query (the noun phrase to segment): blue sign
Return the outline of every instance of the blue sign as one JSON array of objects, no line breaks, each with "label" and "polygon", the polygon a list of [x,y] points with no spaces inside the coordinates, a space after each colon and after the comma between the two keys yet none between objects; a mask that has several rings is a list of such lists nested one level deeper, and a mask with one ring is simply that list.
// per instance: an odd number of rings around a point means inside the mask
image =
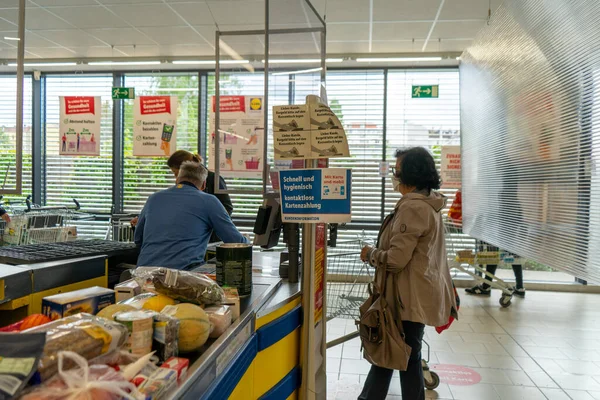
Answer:
[{"label": "blue sign", "polygon": [[280,190],[283,222],[298,223],[346,223],[351,221],[351,170],[335,168],[321,169],[285,170],[280,172]]}]

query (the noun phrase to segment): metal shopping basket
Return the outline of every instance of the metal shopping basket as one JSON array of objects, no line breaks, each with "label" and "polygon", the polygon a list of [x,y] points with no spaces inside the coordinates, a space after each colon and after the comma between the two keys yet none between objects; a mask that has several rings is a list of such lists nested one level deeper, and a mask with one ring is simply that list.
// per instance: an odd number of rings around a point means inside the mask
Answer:
[{"label": "metal shopping basket", "polygon": [[79,206],[78,202],[74,200],[75,205],[68,206],[44,207],[33,205],[29,196],[26,200],[26,208],[15,208],[11,210],[11,222],[6,225],[3,234],[3,242],[9,245],[20,245],[63,242],[76,239],[77,234],[77,230],[73,223],[74,219],[78,214]]},{"label": "metal shopping basket", "polygon": [[135,214],[111,214],[109,226],[106,235],[106,240],[111,240],[121,242],[134,242],[134,228],[131,223],[136,216]]},{"label": "metal shopping basket", "polygon": [[[508,253],[499,251],[487,251],[487,245],[480,242],[476,243],[475,249],[466,249],[461,239],[464,235],[462,229],[462,225],[445,219],[446,244],[449,266],[451,269],[455,269],[465,273],[472,277],[479,284],[486,284],[503,292],[499,301],[500,305],[505,308],[510,306],[512,301],[513,293],[512,287],[504,281],[496,276],[486,271],[481,265],[493,264],[497,265],[504,264],[511,264],[515,262],[515,258]],[[491,281],[485,279],[486,276],[492,279]]]}]

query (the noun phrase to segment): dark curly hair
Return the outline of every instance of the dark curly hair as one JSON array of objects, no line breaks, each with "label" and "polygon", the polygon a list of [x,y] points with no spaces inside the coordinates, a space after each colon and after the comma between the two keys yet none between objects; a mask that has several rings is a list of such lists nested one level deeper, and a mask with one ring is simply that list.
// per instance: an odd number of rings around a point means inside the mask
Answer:
[{"label": "dark curly hair", "polygon": [[435,162],[431,154],[425,149],[421,147],[415,147],[407,149],[397,149],[395,156],[401,159],[400,166],[400,170],[396,172],[396,176],[404,185],[416,187],[419,190],[436,190],[440,188],[441,180],[436,167]]}]

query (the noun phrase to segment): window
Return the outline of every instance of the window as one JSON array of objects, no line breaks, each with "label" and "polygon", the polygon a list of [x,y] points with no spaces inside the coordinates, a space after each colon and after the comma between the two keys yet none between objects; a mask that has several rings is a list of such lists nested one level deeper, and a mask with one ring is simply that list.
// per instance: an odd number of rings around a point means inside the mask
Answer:
[{"label": "window", "polygon": [[[111,95],[112,75],[51,75],[46,78],[46,96],[45,100],[46,112],[45,130],[46,156],[46,175],[45,179],[46,197],[46,204],[50,206],[59,206],[72,205],[72,199],[77,199],[80,203],[83,211],[93,211],[99,213],[110,213],[112,204],[112,109],[113,101]],[[101,96],[102,112],[101,117],[100,156],[88,157],[84,156],[72,157],[59,155],[60,136],[59,131],[59,96]],[[81,221],[77,224],[79,237],[103,237],[106,232],[106,222],[92,221]]]},{"label": "window", "polygon": [[[199,78],[198,74],[163,74],[125,75],[125,87],[135,87],[136,96],[149,95],[166,95],[177,96],[179,101],[177,123],[177,149],[181,149],[196,153],[198,148],[198,120]],[[124,105],[124,211],[129,212],[139,212],[143,207],[149,195],[173,185],[175,180],[167,165],[167,159],[163,157],[155,157],[145,158],[133,156],[133,100],[125,100]]]},{"label": "window", "polygon": [[[227,179],[228,190],[256,190],[256,194],[235,194],[231,196],[234,206],[233,219],[244,219],[253,222],[256,217],[258,208],[262,203],[262,181],[258,179]],[[256,73],[233,73],[221,74],[221,95],[264,95],[264,72]],[[269,87],[269,118],[266,122],[269,130],[268,153],[269,164],[273,162],[272,121],[272,106],[288,104],[289,84],[288,75],[270,76]],[[211,114],[212,98],[215,94],[215,77],[212,73],[208,79],[207,117]],[[207,120],[207,131],[210,139],[210,134]],[[207,162],[211,155],[207,154]]]},{"label": "window", "polygon": [[[439,168],[442,145],[460,145],[460,114],[459,91],[459,73],[457,69],[447,70],[429,70],[391,70],[388,74],[387,111],[387,158],[392,166],[395,162],[394,154],[397,148],[420,146],[427,148],[433,153]],[[439,85],[439,98],[412,98],[412,85]],[[401,195],[394,193],[389,177],[386,181],[386,211],[391,212]],[[454,196],[455,190],[441,190],[444,194],[450,197],[449,207]]]},{"label": "window", "polygon": [[[15,76],[3,75],[0,78],[0,178],[2,182],[2,187],[6,189],[14,189],[16,182],[15,151],[16,147],[16,92],[17,80]],[[25,76],[24,83],[24,111],[23,144],[22,196],[5,196],[7,200],[3,203],[10,203],[21,202],[25,196],[31,194],[32,168],[32,82],[31,76]]]}]

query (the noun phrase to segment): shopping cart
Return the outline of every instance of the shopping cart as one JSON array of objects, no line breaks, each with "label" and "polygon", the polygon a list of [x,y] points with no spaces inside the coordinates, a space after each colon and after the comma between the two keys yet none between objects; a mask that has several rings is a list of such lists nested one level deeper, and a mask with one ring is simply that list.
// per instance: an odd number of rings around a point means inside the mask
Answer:
[{"label": "shopping cart", "polygon": [[[361,261],[360,256],[362,248],[367,245],[373,245],[374,241],[361,234],[357,239],[343,242],[338,242],[335,247],[329,247],[327,257],[327,321],[336,318],[356,320],[360,319],[359,308],[369,297],[368,285],[373,279],[373,271],[368,264]],[[424,380],[424,386],[429,390],[435,390],[439,385],[440,379],[437,374],[429,369],[430,349],[428,343],[423,339],[423,343],[427,349],[427,359],[422,359],[422,364]],[[333,347],[360,336],[357,330],[351,333],[346,334],[327,343],[327,348]]]},{"label": "shopping cart", "polygon": [[63,242],[76,239],[77,235],[77,230],[73,223],[74,219],[78,215],[79,203],[74,199],[74,205],[42,207],[31,203],[31,195],[26,198],[26,208],[14,207],[9,211],[11,215],[11,222],[5,225],[3,236],[3,243],[10,245],[21,245]]},{"label": "shopping cart", "polygon": [[111,240],[119,242],[134,242],[134,228],[131,223],[132,221],[137,215],[133,214],[111,214],[109,225],[106,235],[106,240]]},{"label": "shopping cart", "polygon": [[[464,243],[461,239],[464,235],[462,229],[462,225],[445,219],[446,244],[448,257],[449,267],[467,274],[473,278],[479,284],[486,284],[494,288],[501,290],[502,294],[499,301],[500,305],[505,308],[510,306],[512,301],[513,293],[512,287],[506,282],[494,275],[488,272],[480,266],[489,264],[502,265],[508,265],[518,262],[510,253],[495,250],[488,252],[488,246],[482,242],[478,242],[473,249],[465,249]],[[492,279],[491,281],[485,279],[486,276]]]}]

